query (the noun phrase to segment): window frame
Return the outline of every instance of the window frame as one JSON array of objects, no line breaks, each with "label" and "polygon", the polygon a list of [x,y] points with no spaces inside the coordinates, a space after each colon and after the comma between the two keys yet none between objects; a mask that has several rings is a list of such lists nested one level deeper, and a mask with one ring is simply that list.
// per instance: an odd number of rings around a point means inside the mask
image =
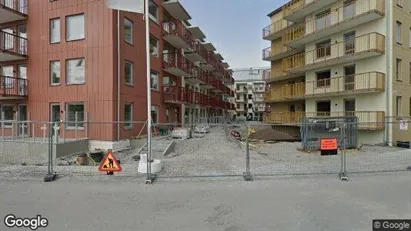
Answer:
[{"label": "window frame", "polygon": [[[134,86],[134,63],[132,61],[126,60],[124,62],[124,84],[127,86]],[[130,76],[129,82],[127,82],[127,78],[126,80],[127,74],[127,69],[128,65],[131,67]]]},{"label": "window frame", "polygon": [[[402,27],[403,23],[399,21],[396,21],[395,32],[395,39],[397,44],[402,45],[403,43]],[[399,32],[399,36],[398,34]]]},{"label": "window frame", "polygon": [[[75,14],[66,16],[65,21],[65,31],[66,35],[65,38],[67,42],[73,42],[78,41],[85,40],[86,36],[86,21],[85,14],[83,13],[78,13],[80,14]],[[69,19],[72,17],[80,17],[78,16],[83,16],[83,21],[84,27],[83,25],[84,32],[83,30],[84,37],[82,38],[72,39],[68,39],[69,31],[68,33],[69,27]]]},{"label": "window frame", "polygon": [[396,96],[396,117],[402,117],[402,96]]},{"label": "window frame", "polygon": [[14,119],[14,105],[12,104],[1,104],[0,107],[0,116],[2,123],[1,121],[0,126],[0,127],[7,128],[12,128],[13,126],[13,122],[3,122],[4,121],[7,119],[3,118],[3,114],[5,115],[5,113],[3,113],[4,108],[5,107],[11,107],[12,109],[12,116],[11,120],[6,120],[8,121],[13,121]]},{"label": "window frame", "polygon": [[[154,124],[159,123],[159,111],[160,107],[157,105],[151,105],[151,115],[152,123]],[[155,120],[154,120],[152,115],[153,111],[153,108],[156,113],[156,117]]]},{"label": "window frame", "polygon": [[[325,58],[329,56],[331,56],[331,50],[332,43],[331,39],[327,39],[327,40],[322,41],[315,44],[316,48],[316,59],[320,59]],[[321,55],[320,49],[321,49],[324,48],[324,54],[323,56],[319,56],[320,53]],[[325,45],[326,44],[328,45]]]},{"label": "window frame", "polygon": [[[66,85],[82,85],[86,83],[86,62],[85,57],[80,57],[78,58],[74,58],[66,59],[65,62],[66,71],[65,72],[66,76],[65,81]],[[83,60],[84,64],[84,73],[83,82],[79,83],[69,83],[69,76],[70,78],[69,72],[70,68],[69,67],[69,63],[70,61],[74,61],[77,60]]]},{"label": "window frame", "polygon": [[[133,107],[134,109],[133,103],[127,103],[125,104],[124,105],[124,128],[127,129],[132,129],[133,127]],[[126,111],[126,107],[129,106],[130,106],[130,117],[128,121],[126,118],[127,115]]]},{"label": "window frame", "polygon": [[[153,52],[150,52],[150,55],[154,57],[159,58],[159,40],[154,36],[150,34],[150,50],[152,45],[151,43],[151,39],[155,40],[156,44],[156,49],[153,49]],[[154,53],[155,50],[156,52],[156,54],[152,54]]]},{"label": "window frame", "polygon": [[[124,33],[123,36],[124,36],[124,40],[127,44],[134,45],[134,35],[133,37],[134,29],[134,22],[130,19],[126,17],[124,17],[123,24]],[[126,22],[130,22],[131,24],[131,29],[130,31],[131,33],[130,38],[131,36],[131,41],[129,41],[125,38],[127,38],[126,33],[127,29],[126,31]]]},{"label": "window frame", "polygon": [[394,77],[396,77],[396,81],[402,81],[402,59],[396,58],[395,68],[395,72],[396,76]]},{"label": "window frame", "polygon": [[[331,87],[331,81],[332,75],[331,70],[323,70],[325,71],[316,72],[316,83],[315,88],[326,88]],[[329,78],[320,78],[319,80],[319,74],[323,74],[325,73],[329,73]],[[319,83],[323,83],[324,84],[319,84]]]},{"label": "window frame", "polygon": [[[152,70],[150,72],[150,89],[153,91],[159,91],[160,76],[159,72]],[[154,88],[152,87],[153,81],[151,81],[152,75],[155,74],[156,76],[157,85],[156,88]]]},{"label": "window frame", "polygon": [[[61,43],[61,18],[59,17],[55,17],[57,18],[51,18],[49,21],[49,43],[52,44],[56,44]],[[54,41],[53,43],[52,38],[52,26],[54,21],[58,21],[59,25],[58,32],[58,41]]]},{"label": "window frame", "polygon": [[[155,22],[158,23],[159,21],[159,7],[153,0],[149,0],[149,18]],[[150,11],[150,6],[151,4],[155,6],[156,8],[156,16],[152,15]]]},{"label": "window frame", "polygon": [[[65,129],[68,130],[84,130],[85,124],[85,106],[84,102],[67,102],[65,106],[66,111],[65,114],[65,121],[67,122],[65,125]],[[69,106],[72,106],[70,105],[77,106],[82,105],[83,107],[83,120],[80,120],[76,122],[74,116],[74,121],[70,121],[70,118],[69,113],[70,115]],[[71,124],[74,124],[74,126],[71,126]],[[78,125],[76,127],[76,124],[80,124]],[[77,112],[76,110],[75,112]]]},{"label": "window frame", "polygon": [[[51,60],[50,63],[50,85],[52,86],[56,86],[61,85],[61,61],[59,60]],[[58,68],[59,74],[58,79],[58,83],[53,83],[53,65],[54,63],[58,63],[59,65],[59,70]]]}]

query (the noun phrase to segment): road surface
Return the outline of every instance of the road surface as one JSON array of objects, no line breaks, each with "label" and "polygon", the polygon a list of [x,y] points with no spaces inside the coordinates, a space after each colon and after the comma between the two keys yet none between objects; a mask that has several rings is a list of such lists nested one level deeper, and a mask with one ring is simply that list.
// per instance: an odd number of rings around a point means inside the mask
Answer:
[{"label": "road surface", "polygon": [[357,175],[348,182],[342,182],[334,175],[288,177],[272,179],[258,179],[251,182],[245,182],[240,179],[225,178],[177,180],[159,180],[152,185],[145,185],[141,179],[125,178],[114,178],[117,176],[106,176],[99,178],[63,178],[51,183],[42,183],[40,179],[0,179],[0,214],[2,218],[0,230],[29,230],[27,229],[6,229],[3,219],[7,214],[13,214],[17,217],[32,217],[39,215],[48,219],[49,224],[47,228],[39,228],[38,230],[66,231],[71,230],[103,231],[152,230],[175,230],[200,231],[204,230],[229,231],[270,231],[275,230],[328,231],[338,231],[371,230],[373,218],[411,218],[411,172],[398,172],[373,175]]}]

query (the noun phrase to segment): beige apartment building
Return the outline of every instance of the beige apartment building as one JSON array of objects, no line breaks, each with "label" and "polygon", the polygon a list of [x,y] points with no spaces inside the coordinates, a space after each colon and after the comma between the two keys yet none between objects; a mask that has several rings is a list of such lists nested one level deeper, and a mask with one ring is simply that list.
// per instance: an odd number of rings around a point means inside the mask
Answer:
[{"label": "beige apartment building", "polygon": [[411,115],[411,1],[407,0],[293,0],[268,15],[271,19],[271,24],[263,29],[263,39],[271,42],[271,46],[263,50],[263,60],[271,61],[271,69],[264,74],[267,85],[265,100],[267,107],[265,115],[265,122],[299,127],[302,117],[334,116],[356,116],[359,121],[359,143],[384,143],[391,145],[399,141],[411,141],[411,129],[400,125],[400,121],[408,121]]}]

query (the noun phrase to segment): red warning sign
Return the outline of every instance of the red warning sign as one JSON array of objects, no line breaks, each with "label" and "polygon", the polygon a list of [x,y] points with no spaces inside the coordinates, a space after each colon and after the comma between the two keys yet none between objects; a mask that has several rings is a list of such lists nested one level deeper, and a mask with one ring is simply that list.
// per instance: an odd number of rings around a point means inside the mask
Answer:
[{"label": "red warning sign", "polygon": [[121,172],[122,170],[121,166],[116,157],[111,151],[109,151],[104,158],[100,164],[99,168],[99,171],[106,172]]},{"label": "red warning sign", "polygon": [[336,150],[338,149],[337,140],[336,138],[327,138],[325,139],[321,139],[321,150]]}]

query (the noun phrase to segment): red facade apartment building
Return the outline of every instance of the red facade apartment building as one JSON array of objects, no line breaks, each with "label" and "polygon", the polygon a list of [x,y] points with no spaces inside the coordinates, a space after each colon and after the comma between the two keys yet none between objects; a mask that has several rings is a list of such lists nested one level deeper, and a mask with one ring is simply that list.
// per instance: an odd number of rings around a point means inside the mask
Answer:
[{"label": "red facade apartment building", "polygon": [[[87,134],[90,139],[111,141],[117,139],[117,125],[109,121],[126,121],[120,125],[120,138],[125,139],[138,133],[142,126],[126,122],[131,121],[147,121],[145,33],[144,15],[120,11],[120,87],[118,84],[117,11],[106,7],[104,0],[0,0],[0,20],[1,30],[0,43],[1,89],[1,112],[2,120],[32,121],[64,121],[68,122],[89,121],[89,123],[63,123],[60,128],[65,130],[67,136],[74,132]],[[204,41],[205,36],[198,27],[191,26],[188,21],[192,18],[177,0],[151,0],[149,8],[150,18],[150,31],[153,120],[160,123],[191,122],[197,118],[212,115],[223,115],[225,110],[234,109],[234,105],[223,100],[223,96],[235,95],[226,85],[234,83],[231,73],[220,54],[216,53],[212,44]],[[16,133],[24,133],[29,131],[23,129],[9,129]],[[118,118],[118,95],[120,95],[120,118]],[[188,122],[186,117],[190,112],[192,116]],[[40,129],[30,128],[37,132],[41,133]],[[4,129],[10,128],[9,124],[5,124]]]}]

